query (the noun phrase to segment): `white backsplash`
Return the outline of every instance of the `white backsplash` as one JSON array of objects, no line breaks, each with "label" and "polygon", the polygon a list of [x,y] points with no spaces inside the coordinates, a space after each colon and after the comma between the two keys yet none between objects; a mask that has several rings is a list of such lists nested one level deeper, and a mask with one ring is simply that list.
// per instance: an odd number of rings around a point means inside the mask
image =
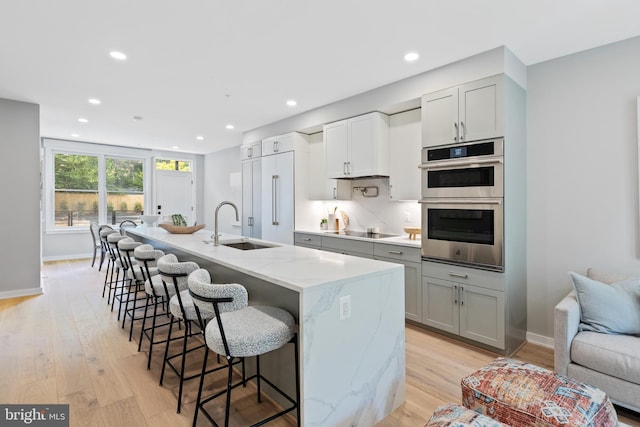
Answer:
[{"label": "white backsplash", "polygon": [[[317,215],[317,222],[319,230],[320,219],[327,217],[328,213],[332,213],[336,205],[338,216],[340,220],[340,229],[344,228],[342,219],[339,214],[343,210],[349,217],[348,230],[366,231],[367,227],[379,227],[379,233],[404,234],[403,227],[420,227],[421,221],[421,212],[419,203],[415,201],[392,201],[389,197],[389,178],[371,178],[371,179],[351,180],[353,187],[376,186],[380,189],[377,197],[364,197],[360,191],[352,191],[352,201],[346,201],[337,200],[309,202],[314,204],[313,210]],[[405,221],[408,215],[409,221]]]}]

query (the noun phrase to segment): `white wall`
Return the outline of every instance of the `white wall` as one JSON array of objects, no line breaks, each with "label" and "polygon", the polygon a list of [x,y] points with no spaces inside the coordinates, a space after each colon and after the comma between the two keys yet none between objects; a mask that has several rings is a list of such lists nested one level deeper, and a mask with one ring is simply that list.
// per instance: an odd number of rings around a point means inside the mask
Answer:
[{"label": "white wall", "polygon": [[636,98],[640,93],[640,37],[528,67],[527,118],[528,224],[528,332],[553,337],[553,307],[571,288],[567,271],[585,272],[586,268],[593,267],[636,275],[640,273],[639,248],[638,176],[636,120]]},{"label": "white wall", "polygon": [[2,246],[0,258],[0,269],[2,276],[0,283],[0,299],[41,293],[40,276],[41,255],[40,236],[40,148],[39,105],[0,98],[0,142],[5,154],[0,173],[0,198],[2,205],[0,212],[0,224],[2,224]]},{"label": "white wall", "polygon": [[[218,204],[223,201],[232,201],[238,208],[238,214],[241,215],[242,207],[241,168],[240,147],[234,147],[209,154],[204,157],[204,216],[202,222],[207,225],[207,229],[214,229],[214,212]],[[223,206],[219,212],[219,232],[242,234],[240,223],[235,221],[235,214],[233,208],[229,206]]]}]

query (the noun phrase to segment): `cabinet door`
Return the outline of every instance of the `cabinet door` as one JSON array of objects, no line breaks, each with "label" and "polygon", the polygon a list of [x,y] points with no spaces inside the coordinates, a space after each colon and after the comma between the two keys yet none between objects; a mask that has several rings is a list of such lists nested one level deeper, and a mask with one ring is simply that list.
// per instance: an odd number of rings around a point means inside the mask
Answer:
[{"label": "cabinet door", "polygon": [[422,323],[442,330],[454,334],[459,334],[459,307],[457,299],[458,291],[457,286],[454,282],[446,281],[434,278],[422,276]]},{"label": "cabinet door", "polygon": [[458,128],[458,88],[451,88],[425,95],[422,98],[422,146],[427,147],[453,143],[458,142],[459,129]]},{"label": "cabinet door", "polygon": [[242,235],[255,238],[261,238],[261,159],[257,159],[242,161]]},{"label": "cabinet door", "polygon": [[324,126],[324,130],[326,178],[342,178],[347,176],[347,164],[349,151],[348,136],[348,131],[347,120],[333,123]]},{"label": "cabinet door", "polygon": [[419,166],[421,157],[421,109],[416,109],[390,116],[389,183],[390,199],[395,201],[404,200],[420,200],[420,192],[421,179]]},{"label": "cabinet door", "polygon": [[376,137],[374,134],[374,116],[370,115],[359,116],[348,121],[349,125],[349,135],[350,149],[347,167],[349,177],[369,176],[377,174],[376,161]]},{"label": "cabinet door", "polygon": [[404,289],[405,295],[405,318],[417,322],[422,322],[422,289],[421,282],[422,278],[421,273],[421,263],[417,262],[401,262],[396,259],[375,256],[375,259],[394,263],[401,263],[405,266],[404,273],[404,280],[405,284]]},{"label": "cabinet door", "polygon": [[503,113],[502,80],[502,76],[496,76],[469,83],[460,87],[459,92],[459,119],[460,141],[471,141],[492,138],[504,135]]},{"label": "cabinet door", "polygon": [[309,175],[308,188],[309,192],[308,196],[310,200],[351,200],[351,184],[349,180],[340,180],[327,178],[326,167],[324,155],[324,144],[323,133],[317,133],[309,137],[309,142],[308,146],[309,152]]},{"label": "cabinet door", "polygon": [[469,285],[460,285],[460,335],[467,338],[495,347],[505,349],[504,330],[504,293],[499,291],[492,290]]},{"label": "cabinet door", "polygon": [[294,151],[284,153],[263,157],[262,162],[262,239],[293,245],[294,192]]}]

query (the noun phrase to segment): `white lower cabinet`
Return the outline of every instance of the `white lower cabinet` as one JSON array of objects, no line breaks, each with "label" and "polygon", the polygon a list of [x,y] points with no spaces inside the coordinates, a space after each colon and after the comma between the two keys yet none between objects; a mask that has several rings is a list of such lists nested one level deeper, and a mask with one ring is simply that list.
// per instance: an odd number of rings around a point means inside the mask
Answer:
[{"label": "white lower cabinet", "polygon": [[423,263],[422,292],[422,323],[431,327],[500,349],[505,349],[505,306],[504,291],[500,289],[503,285],[501,277],[490,277],[495,273],[486,271],[465,269],[441,264],[435,269],[431,268],[433,263]]}]

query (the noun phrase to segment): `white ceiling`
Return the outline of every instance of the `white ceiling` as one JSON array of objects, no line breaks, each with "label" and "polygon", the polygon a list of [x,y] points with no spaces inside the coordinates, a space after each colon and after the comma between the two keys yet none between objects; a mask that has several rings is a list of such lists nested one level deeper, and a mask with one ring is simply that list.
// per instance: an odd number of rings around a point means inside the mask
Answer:
[{"label": "white ceiling", "polygon": [[[627,0],[225,0],[0,0],[0,97],[36,103],[41,107],[41,134],[46,137],[162,149],[178,146],[181,152],[206,153],[240,144],[242,132],[408,77],[505,44],[526,65],[640,35],[640,1]],[[108,55],[114,49],[128,54],[128,60],[119,63]],[[406,63],[402,57],[411,50],[421,54],[416,63]],[[86,100],[97,97],[103,104],[93,107]],[[299,103],[294,109],[284,104],[291,97]],[[77,122],[80,116],[90,120],[86,124]],[[224,127],[230,122],[236,127],[230,131]],[[204,142],[194,139],[198,134],[205,137]]]}]

